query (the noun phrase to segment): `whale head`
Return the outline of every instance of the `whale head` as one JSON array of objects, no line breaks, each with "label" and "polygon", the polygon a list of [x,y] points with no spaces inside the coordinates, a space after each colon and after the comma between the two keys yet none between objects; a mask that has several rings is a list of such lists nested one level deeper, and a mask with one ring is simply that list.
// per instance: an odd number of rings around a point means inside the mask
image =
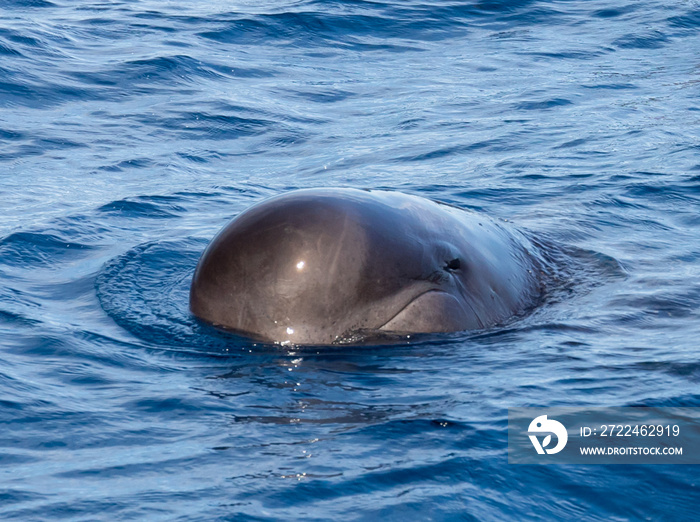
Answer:
[{"label": "whale head", "polygon": [[194,315],[209,323],[263,341],[298,344],[331,344],[352,338],[357,332],[412,333],[445,332],[484,328],[511,314],[518,298],[520,276],[508,274],[512,281],[502,280],[497,273],[513,246],[509,238],[485,218],[479,223],[465,223],[463,212],[416,196],[348,189],[319,189],[294,192],[264,201],[237,216],[212,240],[198,263],[191,286],[190,307]]}]

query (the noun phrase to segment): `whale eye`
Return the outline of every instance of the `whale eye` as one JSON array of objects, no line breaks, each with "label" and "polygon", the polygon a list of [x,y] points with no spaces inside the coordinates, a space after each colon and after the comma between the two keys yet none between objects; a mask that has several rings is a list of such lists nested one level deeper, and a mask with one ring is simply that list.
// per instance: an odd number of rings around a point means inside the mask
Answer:
[{"label": "whale eye", "polygon": [[447,262],[444,268],[446,270],[457,270],[461,268],[461,263],[459,258],[455,258]]}]

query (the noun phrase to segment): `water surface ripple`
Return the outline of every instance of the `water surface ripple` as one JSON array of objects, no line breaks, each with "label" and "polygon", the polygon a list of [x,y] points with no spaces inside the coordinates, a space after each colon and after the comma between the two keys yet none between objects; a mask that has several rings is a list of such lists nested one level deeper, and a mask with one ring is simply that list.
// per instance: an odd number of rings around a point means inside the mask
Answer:
[{"label": "water surface ripple", "polygon": [[[563,519],[694,519],[699,499],[697,470],[691,466],[517,466],[506,463],[507,408],[523,406],[700,406],[700,311],[699,8],[696,1],[444,1],[352,0],[271,2],[5,0],[0,8],[0,350],[0,518],[5,520],[424,519],[444,520]],[[505,219],[550,247],[555,274],[544,303],[525,317],[486,332],[446,335],[385,348],[285,349],[260,345],[214,332],[193,320],[187,309],[187,292],[196,260],[210,238],[231,217],[264,198],[293,189],[319,186],[391,189],[421,195]]]}]

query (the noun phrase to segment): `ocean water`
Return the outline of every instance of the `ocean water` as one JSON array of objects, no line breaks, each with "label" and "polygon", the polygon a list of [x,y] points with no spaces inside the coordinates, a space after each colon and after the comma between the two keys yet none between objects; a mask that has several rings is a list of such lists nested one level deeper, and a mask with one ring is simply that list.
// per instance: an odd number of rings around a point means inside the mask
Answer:
[{"label": "ocean water", "polygon": [[[360,520],[695,519],[700,498],[698,466],[516,466],[507,462],[507,408],[531,406],[700,406],[700,6],[697,1],[476,1],[350,0],[271,2],[4,0],[0,5],[0,516],[4,520]],[[394,346],[315,349],[258,345],[203,329],[188,312],[187,295],[194,267],[205,245],[228,220],[257,201],[291,190],[319,186],[394,189],[486,213],[556,247],[557,274],[543,303],[526,316],[486,331],[437,336]]]}]

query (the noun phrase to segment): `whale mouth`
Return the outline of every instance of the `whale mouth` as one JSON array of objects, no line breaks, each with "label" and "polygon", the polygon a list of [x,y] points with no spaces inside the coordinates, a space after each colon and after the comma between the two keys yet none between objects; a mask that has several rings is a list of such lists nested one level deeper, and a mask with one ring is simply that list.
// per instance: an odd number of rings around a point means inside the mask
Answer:
[{"label": "whale mouth", "polygon": [[443,333],[454,332],[472,329],[483,329],[485,325],[469,302],[457,299],[454,295],[443,291],[431,289],[419,294],[408,303],[383,325],[377,329],[381,331],[401,333],[407,332],[416,333]]}]

